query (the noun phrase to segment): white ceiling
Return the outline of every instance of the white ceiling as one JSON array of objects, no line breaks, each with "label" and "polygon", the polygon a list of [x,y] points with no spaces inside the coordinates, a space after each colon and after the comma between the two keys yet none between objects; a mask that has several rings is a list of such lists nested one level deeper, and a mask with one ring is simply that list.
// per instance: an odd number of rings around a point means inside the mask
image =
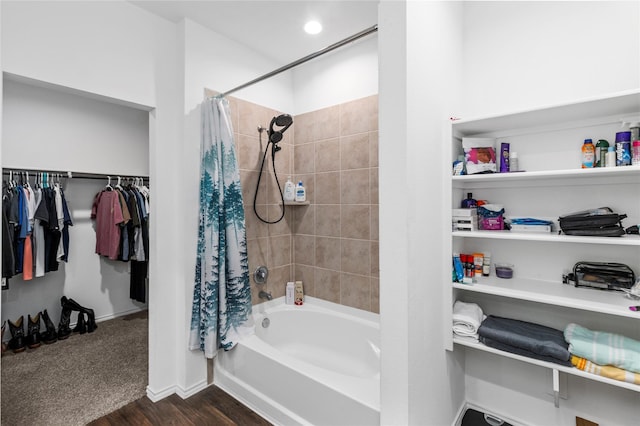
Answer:
[{"label": "white ceiling", "polygon": [[[323,0],[313,1],[223,0],[190,1],[186,0],[130,0],[130,2],[148,11],[176,23],[185,18],[189,19],[214,31],[262,53],[280,64],[284,65],[324,48],[358,32],[377,24],[377,15],[378,1],[364,0],[340,1]],[[312,36],[303,32],[303,25],[310,19],[318,20],[324,26],[322,33]]]}]

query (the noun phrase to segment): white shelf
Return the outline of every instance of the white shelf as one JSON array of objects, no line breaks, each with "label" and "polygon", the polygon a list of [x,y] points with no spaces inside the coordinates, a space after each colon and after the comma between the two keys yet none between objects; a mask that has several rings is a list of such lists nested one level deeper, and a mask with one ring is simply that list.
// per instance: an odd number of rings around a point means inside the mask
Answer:
[{"label": "white shelf", "polygon": [[631,390],[636,392],[640,392],[640,385],[616,380],[583,371],[574,367],[569,367],[553,363],[535,359],[488,347],[479,342],[473,342],[469,340],[458,338],[454,336],[453,341],[455,344],[509,358],[532,364],[573,375],[608,384],[614,386]]},{"label": "white shelf", "polygon": [[471,292],[475,292],[534,302],[577,309],[623,317],[627,317],[640,320],[640,313],[629,310],[629,306],[640,304],[640,302],[625,298],[623,292],[599,290],[564,284],[560,282],[550,282],[537,280],[513,278],[509,279],[502,279],[494,277],[479,277],[477,283],[471,284],[452,283],[453,288]]},{"label": "white shelf", "polygon": [[569,243],[578,244],[595,244],[624,246],[640,246],[640,236],[636,235],[628,234],[618,237],[575,236],[553,233],[515,232],[506,230],[488,231],[479,230],[481,231],[453,231],[452,236],[458,238],[476,238],[485,239],[508,240],[539,242]]},{"label": "white shelf", "polygon": [[[496,173],[465,175],[455,175],[450,177],[455,184],[458,183],[493,182],[498,183],[527,181],[558,180],[572,178],[576,178],[585,179],[585,184],[590,184],[593,179],[597,179],[617,177],[625,177],[640,178],[640,166],[623,166],[619,167],[582,169],[578,168],[574,169],[533,171],[529,171],[506,173]],[[640,184],[640,180],[636,181]]]}]

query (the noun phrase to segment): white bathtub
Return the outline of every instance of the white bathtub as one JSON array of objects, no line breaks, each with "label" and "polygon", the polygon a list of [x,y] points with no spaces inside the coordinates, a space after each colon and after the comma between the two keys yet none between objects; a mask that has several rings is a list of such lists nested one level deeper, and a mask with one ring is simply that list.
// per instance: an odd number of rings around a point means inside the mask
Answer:
[{"label": "white bathtub", "polygon": [[[257,334],[240,342],[231,352],[221,352],[215,360],[214,383],[274,424],[281,425],[305,424],[322,425],[379,425],[380,402],[379,345],[379,315],[309,297],[306,297],[304,306],[285,305],[282,298],[255,306],[253,312]],[[262,324],[266,317],[270,323],[265,329]]]}]

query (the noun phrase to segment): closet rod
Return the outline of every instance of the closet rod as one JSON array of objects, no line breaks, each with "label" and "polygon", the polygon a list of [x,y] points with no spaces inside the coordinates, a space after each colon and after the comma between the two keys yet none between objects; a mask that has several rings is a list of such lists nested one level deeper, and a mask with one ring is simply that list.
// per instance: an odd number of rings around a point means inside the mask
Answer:
[{"label": "closet rod", "polygon": [[26,172],[31,174],[44,173],[55,175],[59,174],[63,178],[99,179],[104,181],[110,177],[116,179],[119,177],[125,179],[136,178],[149,179],[149,176],[143,175],[131,175],[113,174],[91,173],[66,171],[46,170],[22,169],[9,167],[5,167],[3,170],[3,176],[8,176],[10,172],[17,173],[15,172],[21,173]]},{"label": "closet rod", "polygon": [[333,44],[288,64],[248,82],[212,97],[222,97],[274,76],[280,73],[302,64],[334,50],[368,35],[378,31],[378,25],[374,25]]}]

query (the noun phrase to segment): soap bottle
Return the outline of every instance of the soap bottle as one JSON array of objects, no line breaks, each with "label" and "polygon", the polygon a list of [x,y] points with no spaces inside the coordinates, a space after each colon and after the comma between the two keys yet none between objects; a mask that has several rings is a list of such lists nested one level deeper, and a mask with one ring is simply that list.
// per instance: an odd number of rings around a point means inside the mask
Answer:
[{"label": "soap bottle", "polygon": [[585,139],[582,148],[582,168],[593,168],[595,163],[595,148],[593,144],[592,139]]},{"label": "soap bottle", "polygon": [[284,201],[294,201],[295,199],[295,186],[291,180],[291,176],[288,176],[288,178],[284,186],[284,191],[283,195]]},{"label": "soap bottle", "polygon": [[595,162],[596,161],[595,167],[605,167],[606,161],[606,153],[608,152],[609,144],[607,140],[601,139],[597,141],[595,154],[596,154]]},{"label": "soap bottle", "polygon": [[476,208],[477,206],[477,202],[473,197],[471,192],[467,194],[467,198],[461,201],[461,208]]},{"label": "soap bottle", "polygon": [[518,152],[512,152],[510,153],[509,164],[509,168],[510,172],[515,172],[519,170],[518,156]]},{"label": "soap bottle", "polygon": [[298,202],[302,202],[306,201],[306,191],[303,185],[303,181],[299,181],[298,185],[295,189],[295,201]]}]

